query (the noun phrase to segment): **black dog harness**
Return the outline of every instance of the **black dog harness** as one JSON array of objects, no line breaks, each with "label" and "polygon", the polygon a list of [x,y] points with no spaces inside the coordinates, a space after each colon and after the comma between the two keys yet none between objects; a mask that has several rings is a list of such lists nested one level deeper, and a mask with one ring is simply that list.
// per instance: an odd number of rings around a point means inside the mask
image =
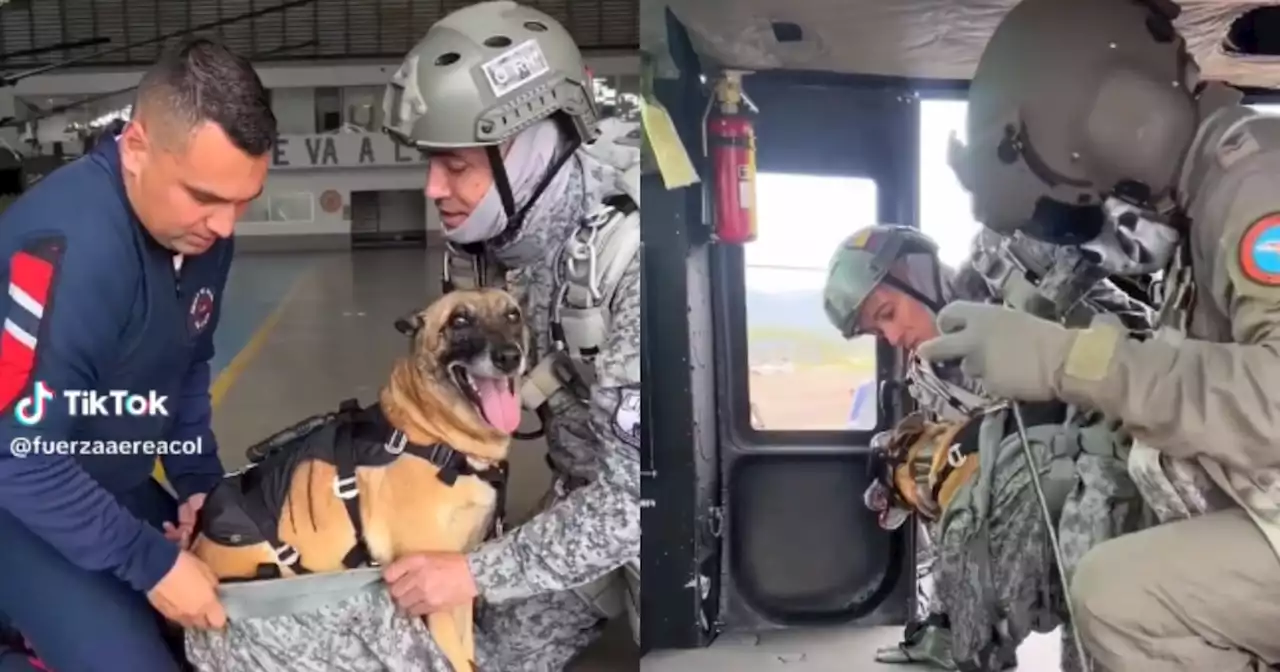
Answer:
[{"label": "black dog harness", "polygon": [[349,570],[374,564],[367,546],[360,514],[356,467],[379,467],[388,465],[405,453],[427,461],[439,467],[438,478],[451,487],[459,476],[475,476],[492,485],[498,498],[490,537],[498,535],[504,514],[508,466],[506,462],[481,470],[475,469],[464,454],[444,444],[420,445],[408,441],[404,433],[390,425],[377,404],[362,409],[354,398],[342,402],[337,412],[314,416],[292,426],[248,449],[249,467],[226,476],[208,498],[201,510],[199,531],[217,543],[232,547],[242,547],[269,542],[279,564],[261,564],[254,579],[282,578],[281,564],[299,575],[313,573],[301,563],[300,553],[276,534],[294,472],[304,461],[315,460],[334,465],[337,473],[331,487],[335,496],[342,500],[355,531],[356,542],[342,561]]}]

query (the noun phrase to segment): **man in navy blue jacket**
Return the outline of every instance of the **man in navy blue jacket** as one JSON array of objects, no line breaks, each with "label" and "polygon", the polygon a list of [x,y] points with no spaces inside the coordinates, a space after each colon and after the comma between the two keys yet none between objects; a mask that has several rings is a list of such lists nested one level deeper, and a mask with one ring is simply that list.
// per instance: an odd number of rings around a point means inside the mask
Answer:
[{"label": "man in navy blue jacket", "polygon": [[[122,670],[161,672],[180,669],[163,639],[159,614],[186,627],[222,627],[226,617],[216,597],[216,576],[183,548],[196,512],[223,473],[211,429],[210,360],[229,265],[235,221],[263,188],[277,127],[265,90],[249,63],[211,42],[198,39],[166,55],[141,81],[130,122],[118,138],[103,140],[88,155],[46,177],[0,216],[0,280],[9,290],[0,300],[4,331],[0,332],[0,612],[55,672]],[[67,403],[65,391],[125,391],[161,401],[141,415],[87,414]],[[129,442],[176,440],[203,448],[198,454],[166,454],[161,457],[178,502],[150,478],[156,452]]]}]

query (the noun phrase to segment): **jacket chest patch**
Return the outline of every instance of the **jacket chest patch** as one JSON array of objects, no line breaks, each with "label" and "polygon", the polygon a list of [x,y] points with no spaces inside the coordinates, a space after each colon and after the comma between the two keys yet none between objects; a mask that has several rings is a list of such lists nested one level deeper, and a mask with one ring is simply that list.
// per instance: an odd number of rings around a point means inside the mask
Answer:
[{"label": "jacket chest patch", "polygon": [[212,289],[208,287],[202,287],[195,293],[188,310],[188,325],[194,334],[202,333],[209,324],[213,315],[215,298]]}]

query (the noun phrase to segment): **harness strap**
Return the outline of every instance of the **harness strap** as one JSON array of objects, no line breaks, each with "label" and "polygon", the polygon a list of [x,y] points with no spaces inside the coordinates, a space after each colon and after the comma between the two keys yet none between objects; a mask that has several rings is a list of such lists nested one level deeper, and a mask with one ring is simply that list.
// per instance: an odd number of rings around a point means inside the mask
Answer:
[{"label": "harness strap", "polygon": [[271,547],[276,559],[276,565],[259,565],[256,578],[261,579],[283,578],[280,566],[287,567],[297,575],[304,575],[314,573],[301,563],[301,555],[293,546],[281,540],[276,532],[278,523],[275,516],[266,507],[264,497],[244,497],[242,505],[244,512],[254,523],[263,537]]},{"label": "harness strap", "polygon": [[[334,439],[333,456],[336,475],[332,484],[333,494],[342,501],[354,530],[356,541],[342,560],[347,569],[375,566],[366,538],[360,508],[360,494],[356,472],[361,463],[356,447],[363,441],[379,443],[391,455],[409,454],[432,463],[439,468],[437,477],[446,485],[453,486],[459,476],[474,476],[493,486],[496,492],[495,515],[489,532],[490,536],[500,535],[506,507],[506,489],[509,467],[506,461],[483,469],[476,469],[463,453],[443,444],[420,445],[409,441],[403,432],[390,426],[373,405],[362,410],[355,398],[342,401],[338,412],[327,416],[339,422]],[[240,503],[244,511],[274,551],[277,565],[260,565],[256,579],[282,578],[280,567],[287,567],[297,575],[313,574],[301,561],[301,555],[293,546],[282,541],[277,534],[278,521],[263,497],[244,497]],[[270,456],[273,451],[262,451],[262,460]],[[236,477],[244,479],[253,469]],[[285,444],[277,443],[271,447],[276,450]]]},{"label": "harness strap", "polygon": [[368,549],[359,506],[359,489],[356,475],[357,459],[355,448],[354,422],[344,422],[339,426],[334,449],[334,457],[337,474],[332,486],[333,492],[343,503],[354,531],[355,542],[342,561],[344,566],[350,569],[373,565],[371,554]]},{"label": "harness strap", "polygon": [[474,467],[464,454],[442,444],[424,446],[403,441],[404,435],[396,430],[402,441],[403,451],[432,463],[439,468],[437,476],[444,484],[453,486],[459,476],[474,476],[485,482],[495,489],[495,512],[488,534],[489,538],[501,535],[505,513],[509,466],[506,461],[478,470]]},{"label": "harness strap", "polygon": [[[966,423],[949,439],[951,446],[946,448],[947,454],[945,461],[939,470],[930,491],[932,500],[940,503],[941,492],[951,476],[963,463],[966,458],[978,452],[978,436],[981,423],[975,419]],[[941,450],[942,446],[937,447]]]},{"label": "harness strap", "polygon": [[[343,496],[345,491],[340,490],[340,483],[350,482],[354,488],[354,456],[350,433],[351,421],[360,410],[357,399],[348,399],[341,402],[336,413],[313,416],[293,426],[250,449],[250,459],[257,463],[269,458],[280,449],[310,433],[326,422],[337,420],[340,424],[335,449],[338,477],[334,484],[334,494],[343,499],[356,530],[357,545],[344,560],[344,565],[352,567],[347,560],[358,560],[360,552],[367,561],[368,555],[364,542],[357,501]],[[297,575],[313,574],[301,561],[301,553],[291,545],[282,541],[277,533],[278,521],[273,512],[267,510],[264,497],[244,497],[242,501],[242,508],[271,547],[276,557],[277,565],[259,565],[257,579],[283,578],[280,566],[286,566]],[[243,480],[250,471],[238,476]],[[344,469],[344,463],[351,465]]]},{"label": "harness strap", "polygon": [[[642,245],[639,216],[639,205],[629,194],[617,194],[603,200],[603,208],[585,218],[560,253],[557,275],[559,289],[553,298],[550,326],[552,352],[538,362],[519,390],[523,408],[536,411],[559,390],[567,388],[578,399],[586,399],[595,377],[594,361],[607,337],[611,320],[610,309],[617,287]],[[586,258],[574,258],[580,252],[585,252]]]}]

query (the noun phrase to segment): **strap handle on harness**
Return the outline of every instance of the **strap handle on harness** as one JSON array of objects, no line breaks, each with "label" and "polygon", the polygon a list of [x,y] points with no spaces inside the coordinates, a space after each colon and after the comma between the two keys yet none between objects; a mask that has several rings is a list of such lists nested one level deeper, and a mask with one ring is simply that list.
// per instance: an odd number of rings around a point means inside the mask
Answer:
[{"label": "strap handle on harness", "polygon": [[537,413],[558,390],[567,388],[575,397],[586,400],[595,379],[595,361],[608,335],[611,322],[610,308],[618,286],[642,247],[639,206],[630,195],[620,193],[605,200],[601,208],[585,218],[561,250],[556,269],[555,284],[559,289],[553,298],[550,331],[552,351],[538,362],[527,377],[520,391],[522,406]]}]

